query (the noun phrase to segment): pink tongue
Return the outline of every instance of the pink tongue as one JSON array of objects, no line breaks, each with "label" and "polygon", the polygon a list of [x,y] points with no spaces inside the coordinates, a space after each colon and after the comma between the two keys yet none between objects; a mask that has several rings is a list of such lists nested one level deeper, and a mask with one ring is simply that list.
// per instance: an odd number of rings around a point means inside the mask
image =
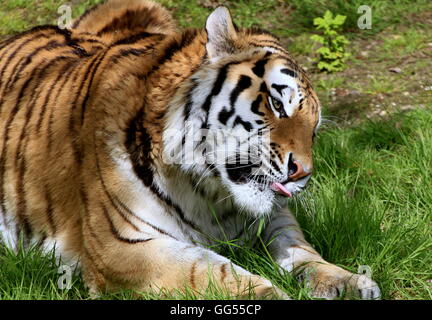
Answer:
[{"label": "pink tongue", "polygon": [[292,194],[280,183],[273,183],[270,187],[273,191],[278,192],[278,193],[286,196],[287,197],[291,198],[292,196]]}]

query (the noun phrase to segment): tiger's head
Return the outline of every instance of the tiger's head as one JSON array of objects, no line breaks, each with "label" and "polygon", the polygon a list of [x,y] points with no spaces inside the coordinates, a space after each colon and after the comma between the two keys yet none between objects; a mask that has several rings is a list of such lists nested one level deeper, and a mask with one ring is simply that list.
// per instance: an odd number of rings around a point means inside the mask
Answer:
[{"label": "tiger's head", "polygon": [[189,78],[173,100],[164,135],[165,152],[179,167],[197,180],[201,187],[211,193],[213,189],[224,188],[238,207],[257,216],[270,213],[276,202],[284,197],[291,197],[305,188],[313,170],[312,151],[313,139],[320,122],[320,104],[306,74],[281,45],[276,37],[266,32],[254,29],[239,30],[233,23],[226,7],[219,7],[208,17],[206,25],[206,58],[198,70]]}]

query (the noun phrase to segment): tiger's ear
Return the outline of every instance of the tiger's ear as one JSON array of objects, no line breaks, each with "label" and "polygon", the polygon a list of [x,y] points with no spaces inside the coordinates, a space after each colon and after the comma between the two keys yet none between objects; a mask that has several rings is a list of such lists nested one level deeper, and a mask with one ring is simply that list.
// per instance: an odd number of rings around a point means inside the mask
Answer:
[{"label": "tiger's ear", "polygon": [[215,62],[221,58],[228,55],[233,53],[235,49],[233,41],[237,38],[237,34],[236,29],[232,21],[230,13],[228,9],[224,6],[220,6],[211,13],[207,19],[206,25],[206,29],[208,37],[208,41],[206,47],[208,55],[211,61]]}]

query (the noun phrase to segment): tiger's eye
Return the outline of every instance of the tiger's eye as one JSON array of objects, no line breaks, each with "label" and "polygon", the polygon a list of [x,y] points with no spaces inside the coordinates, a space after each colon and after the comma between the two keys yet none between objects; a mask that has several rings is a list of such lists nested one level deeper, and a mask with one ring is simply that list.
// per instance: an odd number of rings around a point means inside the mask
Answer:
[{"label": "tiger's eye", "polygon": [[274,106],[277,110],[281,110],[283,107],[283,106],[282,102],[277,99],[273,98],[272,97],[272,102]]}]

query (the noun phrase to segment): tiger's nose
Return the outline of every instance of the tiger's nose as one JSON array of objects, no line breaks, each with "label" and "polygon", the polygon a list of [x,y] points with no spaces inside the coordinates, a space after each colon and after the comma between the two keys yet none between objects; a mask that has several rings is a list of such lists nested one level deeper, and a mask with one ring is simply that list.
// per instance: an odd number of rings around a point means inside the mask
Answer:
[{"label": "tiger's nose", "polygon": [[298,161],[293,161],[292,157],[289,158],[288,167],[288,175],[289,179],[296,180],[297,180],[309,175],[311,173],[306,172],[303,167],[301,163]]}]

